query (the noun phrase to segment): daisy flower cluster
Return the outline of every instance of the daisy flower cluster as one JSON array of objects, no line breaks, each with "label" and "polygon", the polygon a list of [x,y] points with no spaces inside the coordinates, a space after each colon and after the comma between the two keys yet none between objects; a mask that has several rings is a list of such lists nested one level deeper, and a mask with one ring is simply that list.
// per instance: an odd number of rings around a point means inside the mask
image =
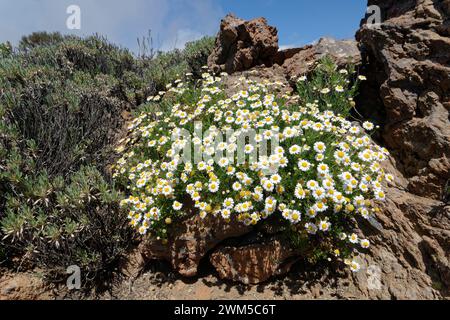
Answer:
[{"label": "daisy flower cluster", "polygon": [[[357,251],[369,248],[370,242],[349,231],[350,223],[358,217],[369,220],[386,196],[384,189],[385,182],[393,181],[393,176],[385,172],[380,163],[388,157],[388,151],[374,144],[369,136],[376,126],[369,122],[360,123],[348,121],[343,114],[334,113],[332,105],[323,107],[323,102],[317,99],[303,103],[298,95],[286,93],[282,83],[266,81],[259,82],[240,77],[237,87],[246,89],[231,93],[224,89],[223,80],[227,75],[214,76],[205,72],[200,84],[192,85],[180,80],[156,97],[149,98],[155,102],[131,123],[129,137],[118,150],[122,155],[114,167],[114,178],[127,186],[129,196],[121,201],[121,206],[127,208],[130,222],[142,235],[147,234],[163,239],[167,237],[167,226],[193,214],[198,214],[202,218],[209,216],[227,221],[236,220],[249,226],[262,223],[272,216],[278,217],[280,222],[288,225],[288,230],[309,239],[318,239],[328,244],[330,255],[343,259]],[[342,99],[352,107],[345,91],[346,81],[334,86],[333,95],[343,94]],[[278,145],[267,153],[261,151],[261,146],[275,137]],[[191,161],[186,161],[179,151],[191,145],[194,152]],[[345,260],[353,271],[360,270],[357,261]],[[316,88],[320,95],[330,94],[331,88]],[[246,161],[239,162],[237,154],[241,147]],[[246,140],[250,132],[255,132],[252,139]],[[189,139],[180,132],[191,133]]]}]

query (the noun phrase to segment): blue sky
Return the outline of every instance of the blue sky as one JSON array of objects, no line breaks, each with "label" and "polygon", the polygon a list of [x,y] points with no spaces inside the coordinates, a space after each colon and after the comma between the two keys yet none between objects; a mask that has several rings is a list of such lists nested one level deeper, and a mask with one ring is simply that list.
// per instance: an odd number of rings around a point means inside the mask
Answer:
[{"label": "blue sky", "polygon": [[[367,0],[125,0],[0,0],[0,43],[9,40],[15,43],[24,35],[36,31],[56,31],[83,36],[98,33],[106,36],[112,41],[133,50],[137,49],[137,38],[146,35],[151,29],[154,39],[154,44],[157,49],[167,50],[176,47],[181,47],[188,41],[197,39],[204,35],[214,35],[218,31],[220,20],[227,12],[234,12],[237,16],[247,19],[263,16],[267,18],[270,24],[277,27],[279,31],[280,46],[300,46],[317,40],[323,36],[332,36],[340,39],[353,37],[365,10]],[[66,21],[69,16],[66,12],[67,6],[77,4],[81,11],[81,30],[67,30]]]}]

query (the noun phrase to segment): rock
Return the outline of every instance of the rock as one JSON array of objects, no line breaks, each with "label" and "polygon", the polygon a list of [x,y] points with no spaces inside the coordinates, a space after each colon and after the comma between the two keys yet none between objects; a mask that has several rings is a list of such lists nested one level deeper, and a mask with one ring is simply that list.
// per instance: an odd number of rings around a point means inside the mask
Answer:
[{"label": "rock", "polygon": [[249,245],[241,247],[223,247],[216,250],[210,255],[210,261],[218,273],[220,278],[240,282],[246,284],[258,284],[266,281],[274,276],[287,273],[290,269],[292,265],[297,259],[298,253],[294,251],[286,244],[279,240],[273,240],[266,243]]},{"label": "rock", "polygon": [[287,80],[285,76],[284,69],[277,65],[275,65],[271,67],[255,67],[250,70],[239,72],[234,73],[225,77],[223,80],[225,91],[228,95],[232,95],[242,90],[247,90],[248,88],[241,85],[236,86],[236,82],[240,84],[239,78],[244,78],[247,80],[261,82],[268,82],[272,83],[277,82],[281,84],[280,92],[281,94],[292,93],[293,90],[290,84]]},{"label": "rock", "polygon": [[450,0],[434,1],[430,0],[416,1],[411,0],[393,1],[370,0],[368,5],[379,5],[385,21],[379,26],[367,25],[364,19],[357,35],[362,50],[366,72],[373,80],[363,87],[360,98],[361,104],[373,101],[373,104],[367,103],[366,109],[377,110],[377,117],[383,124],[383,139],[396,158],[401,171],[409,181],[408,191],[418,195],[440,200],[445,197],[445,186],[450,178],[450,127],[449,112],[450,90],[450,49],[449,26]]},{"label": "rock", "polygon": [[[382,211],[376,217],[383,227],[383,232],[364,230],[364,234],[369,235],[372,245],[369,254],[365,256],[365,270],[359,278],[353,279],[353,283],[364,297],[390,299],[437,299],[441,294],[432,287],[444,285],[446,273],[436,270],[444,266],[448,267],[449,237],[450,233],[444,229],[450,220],[442,220],[440,227],[429,219],[429,212],[444,210],[439,201],[417,196],[396,187],[391,187],[386,192],[388,196],[386,203],[382,206]],[[426,249],[427,237],[437,233],[442,240],[440,244],[432,242],[436,249],[434,252]],[[368,287],[368,276],[377,276],[380,281],[380,287]],[[377,270],[375,275],[368,274],[367,270]],[[441,261],[440,267],[432,260]],[[443,290],[444,295],[447,290]]]},{"label": "rock", "polygon": [[303,48],[287,48],[289,49],[280,50],[276,55],[274,59],[274,63],[281,66],[286,60],[291,58],[303,50]]},{"label": "rock", "polygon": [[269,26],[265,18],[260,18],[249,21],[242,20],[231,14],[225,17],[221,22],[220,31],[216,39],[216,45],[212,53],[208,59],[208,65],[210,69],[216,72],[224,71],[230,74],[234,72],[247,70],[255,66],[263,65],[272,66],[275,55],[278,51],[278,37],[276,28]]},{"label": "rock", "polygon": [[[284,60],[281,64],[288,78],[296,78],[303,75],[307,75],[312,72],[320,59],[326,55],[332,58],[338,66],[342,67],[350,63],[355,64],[360,63],[361,59],[360,53],[356,41],[352,40],[343,40],[339,41],[332,38],[321,38],[317,44],[306,46],[298,50],[298,52]],[[277,60],[281,63],[281,58]]]},{"label": "rock", "polygon": [[216,40],[216,45],[208,60],[208,67],[216,73],[225,71],[230,74],[249,70],[255,67],[269,68],[275,65],[282,66],[285,79],[289,79],[310,73],[314,68],[319,59],[326,55],[330,56],[340,67],[349,63],[358,64],[361,60],[360,52],[355,40],[343,40],[339,41],[332,38],[321,38],[317,44],[307,46],[300,48],[294,48],[278,51],[278,42],[277,29],[268,25],[264,17],[248,21],[237,18],[233,15],[228,15],[222,20],[219,34]]},{"label": "rock", "polygon": [[337,265],[333,264],[323,271],[318,273],[317,268],[296,270],[297,276],[296,283],[301,284],[304,296],[320,298],[357,299],[387,299],[400,300],[419,299],[423,300],[438,299],[449,296],[448,286],[450,242],[450,207],[443,207],[441,202],[411,194],[398,185],[387,188],[387,199],[380,212],[376,214],[376,219],[382,226],[382,230],[377,230],[367,223],[359,222],[360,231],[370,240],[371,246],[367,253],[355,259],[361,264],[361,270],[355,274],[346,269],[335,271]]},{"label": "rock", "polygon": [[[378,119],[383,131],[381,139],[391,152],[394,158],[395,175],[401,177],[401,184],[387,190],[388,200],[377,217],[385,229],[382,233],[373,235],[373,245],[367,260],[378,265],[383,284],[377,295],[367,291],[369,297],[405,299],[435,299],[449,296],[450,288],[449,276],[450,264],[450,207],[448,203],[448,182],[450,178],[450,122],[449,118],[450,84],[450,46],[449,31],[450,1],[413,0],[391,1],[369,0],[369,5],[378,5],[383,13],[383,22],[380,26],[366,25],[365,18],[357,35],[362,52],[363,66],[369,80],[362,88],[358,103],[365,115]],[[365,288],[359,280],[351,283],[360,289]]]},{"label": "rock", "polygon": [[54,298],[51,288],[43,281],[43,279],[32,273],[18,273],[12,274],[7,272],[1,273],[0,280],[0,300],[49,300]]},{"label": "rock", "polygon": [[141,274],[145,267],[146,262],[139,248],[133,250],[123,257],[122,261],[120,261],[119,265],[121,273],[126,276],[132,279],[135,279]]},{"label": "rock", "polygon": [[139,250],[145,261],[153,259],[161,259],[169,261],[175,270],[176,270],[183,276],[190,277],[197,275],[197,269],[201,259],[212,249],[223,240],[240,236],[250,232],[251,228],[235,221],[228,223],[219,217],[209,216],[202,220],[199,215],[195,214],[181,223],[170,232],[170,239],[166,245],[161,241],[151,240],[143,241],[140,246]]}]

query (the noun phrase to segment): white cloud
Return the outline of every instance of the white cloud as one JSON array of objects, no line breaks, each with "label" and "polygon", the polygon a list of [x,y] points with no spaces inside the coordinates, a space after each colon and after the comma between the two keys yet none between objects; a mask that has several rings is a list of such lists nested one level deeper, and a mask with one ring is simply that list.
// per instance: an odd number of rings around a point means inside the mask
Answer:
[{"label": "white cloud", "polygon": [[[0,5],[0,43],[8,40],[17,43],[21,37],[35,31],[56,31],[80,35],[90,35],[96,33],[106,36],[112,41],[135,50],[137,49],[137,38],[147,34],[148,30],[152,31],[156,46],[160,45],[162,49],[169,49],[174,46],[181,47],[187,42],[207,34],[213,34],[218,30],[220,19],[224,14],[222,8],[213,0],[118,0],[31,0],[9,1],[1,0]],[[78,5],[81,9],[81,30],[67,30],[66,25],[66,20],[68,16],[66,12],[67,7],[73,4]]]},{"label": "white cloud", "polygon": [[287,44],[283,45],[280,45],[279,48],[281,50],[285,50],[294,48],[298,48],[299,46],[300,45],[292,44]]},{"label": "white cloud", "polygon": [[171,50],[176,48],[179,49],[184,47],[186,43],[192,41],[197,40],[205,36],[201,33],[194,30],[188,29],[181,29],[176,32],[176,34],[169,38],[165,40],[161,46],[160,50],[165,51]]}]

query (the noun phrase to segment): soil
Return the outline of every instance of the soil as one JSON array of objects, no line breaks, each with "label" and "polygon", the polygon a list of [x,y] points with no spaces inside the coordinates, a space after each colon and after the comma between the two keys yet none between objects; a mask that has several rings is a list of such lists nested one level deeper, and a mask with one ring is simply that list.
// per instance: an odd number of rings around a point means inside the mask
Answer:
[{"label": "soil", "polygon": [[243,285],[220,280],[210,266],[204,267],[199,277],[190,279],[182,278],[171,271],[166,266],[156,262],[155,265],[148,269],[135,279],[123,277],[112,282],[109,289],[100,293],[76,291],[69,291],[65,286],[45,285],[42,274],[38,271],[20,273],[2,272],[0,276],[0,300],[58,300],[63,299],[76,300],[80,299],[95,300],[200,300],[297,300],[309,299],[337,299],[336,293],[328,290],[324,291],[317,279],[326,277],[326,272],[316,274],[315,280],[304,280],[296,267],[288,276],[259,285]]}]

